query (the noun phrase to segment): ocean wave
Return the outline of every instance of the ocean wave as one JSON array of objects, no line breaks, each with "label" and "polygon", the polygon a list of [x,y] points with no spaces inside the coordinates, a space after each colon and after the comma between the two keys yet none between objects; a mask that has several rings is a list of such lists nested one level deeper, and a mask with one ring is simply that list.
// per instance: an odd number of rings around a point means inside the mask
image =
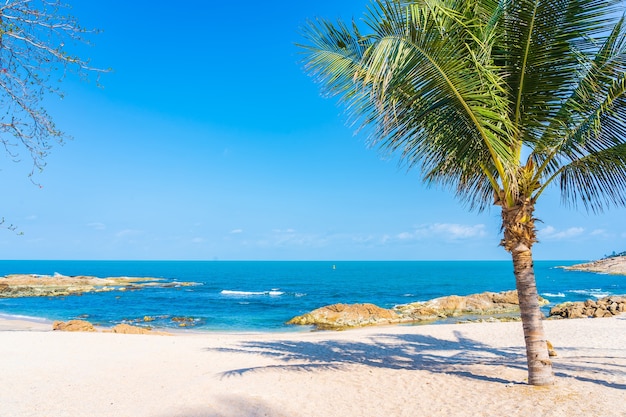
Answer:
[{"label": "ocean wave", "polygon": [[277,289],[273,289],[268,291],[251,291],[229,290],[223,290],[219,293],[227,296],[240,297],[263,296],[281,296],[285,293]]},{"label": "ocean wave", "polygon": [[561,292],[555,293],[551,293],[545,292],[547,293],[542,293],[543,296],[548,297],[553,297],[551,298],[559,297],[563,297],[567,296],[565,294]]},{"label": "ocean wave", "polygon": [[602,289],[588,289],[584,290],[570,290],[567,292],[581,295],[590,296],[597,298],[601,298],[606,297],[611,295],[612,293],[604,290]]},{"label": "ocean wave", "polygon": [[0,319],[9,320],[23,320],[42,323],[48,323],[49,320],[46,319],[41,317],[37,317],[25,315],[0,313]]}]

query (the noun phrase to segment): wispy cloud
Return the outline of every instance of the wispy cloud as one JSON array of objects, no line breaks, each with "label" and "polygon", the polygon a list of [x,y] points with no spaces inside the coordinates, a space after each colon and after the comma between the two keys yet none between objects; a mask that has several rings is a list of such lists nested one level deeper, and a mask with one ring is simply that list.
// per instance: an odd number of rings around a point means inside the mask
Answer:
[{"label": "wispy cloud", "polygon": [[585,229],[581,227],[573,227],[563,230],[559,230],[549,225],[544,228],[538,231],[538,235],[540,239],[553,240],[563,240],[578,237],[584,233]]},{"label": "wispy cloud", "polygon": [[[436,238],[448,241],[453,241],[478,238],[481,238],[487,235],[485,224],[468,225],[449,223],[437,223],[433,224],[420,226],[411,231],[402,232],[395,235],[395,240],[406,241]],[[386,241],[394,240],[388,237]]]},{"label": "wispy cloud", "polygon": [[432,239],[447,242],[461,241],[473,239],[479,239],[487,236],[485,224],[468,225],[448,223],[437,223],[417,227],[412,230],[393,234],[389,233],[378,234],[366,233],[302,233],[292,228],[280,229],[274,229],[269,233],[253,241],[246,241],[246,244],[254,244],[260,247],[295,246],[318,248],[333,245],[343,245],[373,247],[381,245],[408,244],[419,241],[425,241]]},{"label": "wispy cloud", "polygon": [[243,229],[237,228],[239,229],[234,229],[230,231],[230,234],[239,234],[243,233]]},{"label": "wispy cloud", "polygon": [[98,222],[91,222],[93,223],[88,223],[87,226],[96,230],[104,230],[106,229],[106,225],[102,223]]},{"label": "wispy cloud", "polygon": [[590,234],[591,236],[606,239],[614,237],[614,234],[604,229],[594,229]]},{"label": "wispy cloud", "polygon": [[143,233],[142,231],[134,229],[125,229],[116,233],[115,236],[119,238],[126,237],[130,237],[139,235]]}]

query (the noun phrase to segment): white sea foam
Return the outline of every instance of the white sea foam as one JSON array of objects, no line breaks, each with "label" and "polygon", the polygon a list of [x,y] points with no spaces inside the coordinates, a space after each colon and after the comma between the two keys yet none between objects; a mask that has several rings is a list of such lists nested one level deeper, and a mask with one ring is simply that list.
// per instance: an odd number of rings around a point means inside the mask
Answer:
[{"label": "white sea foam", "polygon": [[220,294],[228,296],[239,297],[262,296],[280,296],[285,293],[277,289],[273,289],[269,291],[249,291],[227,290],[221,290]]},{"label": "white sea foam", "polygon": [[224,290],[223,290],[219,293],[223,295],[234,296],[247,296],[264,295],[267,293],[265,292],[245,291]]},{"label": "white sea foam", "polygon": [[13,314],[8,314],[0,313],[0,319],[9,320],[24,320],[43,323],[47,323],[49,321],[48,320],[44,318],[25,315]]},{"label": "white sea foam", "polygon": [[561,292],[555,293],[551,293],[545,292],[547,293],[542,293],[543,296],[548,297],[553,297],[551,298],[560,297],[565,297],[565,294]]},{"label": "white sea foam", "polygon": [[602,298],[611,295],[611,293],[603,290],[601,289],[588,289],[584,290],[571,290],[567,292],[588,296],[591,296],[597,298]]}]

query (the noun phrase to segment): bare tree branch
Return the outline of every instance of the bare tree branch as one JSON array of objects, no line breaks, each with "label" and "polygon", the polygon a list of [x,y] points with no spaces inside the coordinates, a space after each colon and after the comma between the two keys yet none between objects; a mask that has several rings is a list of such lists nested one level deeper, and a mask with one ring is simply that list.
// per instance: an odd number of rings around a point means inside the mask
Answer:
[{"label": "bare tree branch", "polygon": [[61,144],[67,137],[65,133],[57,129],[51,117],[41,104],[46,94],[62,95],[57,84],[69,73],[75,73],[84,78],[91,73],[100,73],[108,71],[90,66],[89,61],[68,53],[67,44],[90,44],[85,37],[98,31],[85,29],[79,25],[76,19],[66,13],[69,6],[58,0],[0,0],[0,142],[13,160],[17,162],[24,151],[31,156],[33,166],[29,176],[44,168],[46,157],[54,144]]}]

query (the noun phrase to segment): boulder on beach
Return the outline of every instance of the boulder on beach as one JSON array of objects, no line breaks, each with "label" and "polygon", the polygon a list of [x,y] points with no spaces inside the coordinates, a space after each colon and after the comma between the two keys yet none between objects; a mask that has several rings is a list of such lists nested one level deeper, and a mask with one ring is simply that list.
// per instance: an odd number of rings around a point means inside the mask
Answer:
[{"label": "boulder on beach", "polygon": [[[56,321],[53,324],[52,329],[56,331],[83,332],[99,332],[90,322],[83,320],[69,320],[68,322]],[[103,333],[134,334],[168,335],[170,334],[165,332],[152,331],[151,329],[125,324],[119,324],[111,328],[102,330]]]},{"label": "boulder on beach", "polygon": [[118,324],[110,329],[103,331],[108,333],[131,334],[149,334],[153,332],[149,329],[144,328],[142,327],[134,326],[126,324]]},{"label": "boulder on beach", "polygon": [[59,321],[55,321],[53,324],[52,329],[56,331],[81,332],[95,332],[97,331],[93,325],[89,322],[84,320],[70,320],[67,322]]}]

